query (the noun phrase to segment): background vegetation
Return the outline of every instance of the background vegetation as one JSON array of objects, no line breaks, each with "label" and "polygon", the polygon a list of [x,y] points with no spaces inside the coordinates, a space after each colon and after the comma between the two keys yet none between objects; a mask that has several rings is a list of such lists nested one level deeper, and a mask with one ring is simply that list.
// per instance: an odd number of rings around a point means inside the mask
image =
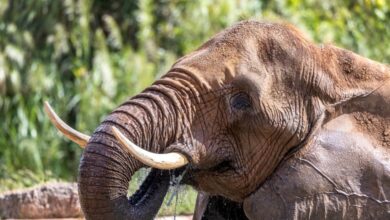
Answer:
[{"label": "background vegetation", "polygon": [[[147,86],[157,77],[166,72],[176,59],[196,48],[216,33],[237,21],[251,18],[263,20],[282,20],[295,24],[316,42],[331,42],[381,62],[390,63],[390,0],[355,0],[335,1],[313,0],[203,0],[199,1],[171,0],[121,0],[115,1],[93,0],[0,0],[0,191],[31,185],[52,179],[75,181],[79,159],[82,150],[76,145],[61,137],[45,117],[42,107],[43,100],[49,100],[63,119],[79,130],[90,134],[108,112],[132,95],[140,91]],[[191,191],[190,196],[193,200],[195,194]]]}]

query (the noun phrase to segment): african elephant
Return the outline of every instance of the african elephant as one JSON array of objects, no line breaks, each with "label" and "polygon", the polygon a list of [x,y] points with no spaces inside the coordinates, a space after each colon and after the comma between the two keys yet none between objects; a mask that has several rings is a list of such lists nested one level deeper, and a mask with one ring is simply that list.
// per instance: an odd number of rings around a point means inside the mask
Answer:
[{"label": "african elephant", "polygon": [[[184,174],[181,184],[189,184],[199,191],[194,219],[390,219],[390,68],[346,50],[330,45],[314,45],[291,25],[253,21],[243,21],[216,35],[195,51],[179,59],[166,74],[139,94],[131,98],[116,109],[100,124],[91,137],[74,130],[62,122],[47,105],[47,110],[56,126],[69,138],[82,146],[86,146],[80,162],[78,182],[81,205],[87,219],[151,219],[156,215],[169,186],[170,176]],[[128,183],[135,172],[146,165],[154,168],[136,193],[127,199]]]}]

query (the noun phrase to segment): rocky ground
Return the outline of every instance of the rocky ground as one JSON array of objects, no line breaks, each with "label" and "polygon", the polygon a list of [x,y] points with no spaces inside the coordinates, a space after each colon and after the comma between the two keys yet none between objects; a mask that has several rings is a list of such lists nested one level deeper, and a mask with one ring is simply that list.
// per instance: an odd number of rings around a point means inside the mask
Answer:
[{"label": "rocky ground", "polygon": [[75,183],[51,183],[42,185],[32,188],[8,192],[0,195],[0,219],[9,218],[26,218],[24,219],[33,218],[75,218],[83,216],[81,210],[78,199],[77,184]]},{"label": "rocky ground", "polygon": [[[0,219],[60,219],[58,218],[71,220],[82,219],[83,215],[79,203],[77,185],[76,183],[51,183],[42,185],[31,188],[7,192],[0,195]],[[176,216],[176,219],[172,216],[165,217],[160,217],[155,219],[160,220],[188,220],[192,219],[192,216]]]}]

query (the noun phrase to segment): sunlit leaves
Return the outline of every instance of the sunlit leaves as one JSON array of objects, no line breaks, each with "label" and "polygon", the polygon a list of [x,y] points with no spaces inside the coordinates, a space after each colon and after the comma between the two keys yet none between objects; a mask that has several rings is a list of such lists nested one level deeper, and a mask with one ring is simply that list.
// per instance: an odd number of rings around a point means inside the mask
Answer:
[{"label": "sunlit leaves", "polygon": [[303,1],[295,0],[282,1],[277,0],[267,5],[267,9],[274,11],[281,16],[303,28],[318,42],[331,42],[339,45],[376,60],[389,63],[390,61],[390,48],[382,45],[387,45],[390,40],[390,24],[388,21],[390,18],[390,4],[385,0],[360,0],[332,1],[310,0]]}]

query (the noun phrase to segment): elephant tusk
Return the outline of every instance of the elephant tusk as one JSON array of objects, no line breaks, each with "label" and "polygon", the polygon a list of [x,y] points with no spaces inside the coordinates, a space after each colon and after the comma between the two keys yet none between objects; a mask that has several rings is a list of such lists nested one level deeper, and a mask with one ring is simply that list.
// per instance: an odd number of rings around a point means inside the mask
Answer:
[{"label": "elephant tusk", "polygon": [[189,163],[188,162],[187,158],[183,155],[179,153],[175,152],[160,154],[150,152],[143,149],[133,143],[120,132],[116,127],[112,127],[112,130],[115,136],[120,142],[123,148],[129,153],[137,159],[147,165],[151,167],[160,169],[165,170],[169,170],[181,167]]},{"label": "elephant tusk", "polygon": [[65,123],[54,111],[50,105],[46,100],[44,103],[44,109],[48,116],[51,121],[58,130],[69,139],[79,145],[83,148],[86,146],[90,138],[91,137],[78,131],[72,128]]}]

